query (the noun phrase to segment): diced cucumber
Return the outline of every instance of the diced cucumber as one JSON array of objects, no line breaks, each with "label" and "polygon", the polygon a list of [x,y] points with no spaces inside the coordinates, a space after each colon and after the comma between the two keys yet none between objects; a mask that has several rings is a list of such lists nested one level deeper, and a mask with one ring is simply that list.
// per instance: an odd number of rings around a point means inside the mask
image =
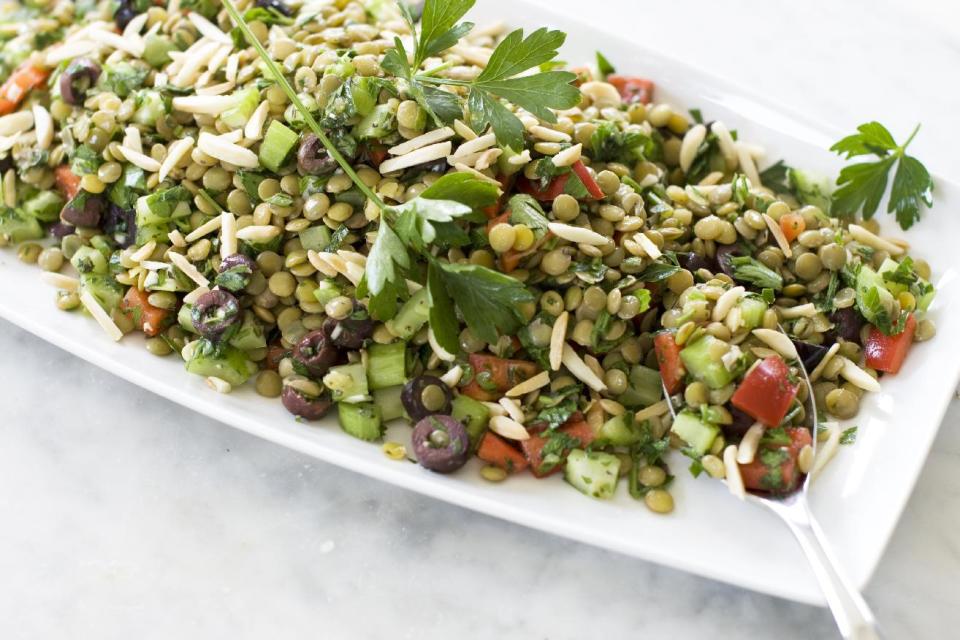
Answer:
[{"label": "diced cucumber", "polygon": [[760,298],[752,296],[744,296],[740,301],[738,305],[741,313],[741,322],[746,329],[751,330],[758,327],[762,324],[763,316],[769,306]]},{"label": "diced cucumber", "polygon": [[241,323],[229,340],[229,344],[244,351],[248,351],[265,348],[267,343],[263,330],[254,313],[250,311],[245,311]]},{"label": "diced cucumber", "polygon": [[336,401],[343,403],[358,403],[370,400],[367,377],[363,365],[358,363],[333,367],[323,378],[324,385],[331,390],[332,398]]},{"label": "diced cucumber", "polygon": [[7,236],[12,243],[16,244],[25,241],[39,239],[44,236],[43,230],[36,218],[26,216],[13,209],[3,207],[0,211],[0,235]]},{"label": "diced cucumber", "polygon": [[[882,276],[866,265],[862,265],[859,271],[856,282],[856,293],[857,307],[866,320],[872,324],[882,324],[883,320],[879,316],[890,313],[893,307],[894,296],[888,289]],[[874,290],[876,294],[876,304],[869,304],[865,302]]]},{"label": "diced cucumber", "polygon": [[259,158],[262,165],[272,171],[277,172],[283,167],[291,153],[298,143],[299,135],[275,119],[268,128],[259,152]]},{"label": "diced cucumber", "polygon": [[384,423],[405,417],[405,412],[401,398],[403,387],[401,384],[396,386],[373,390],[373,394],[374,402],[379,409],[381,418]]},{"label": "diced cucumber", "polygon": [[513,157],[519,155],[520,152],[516,151],[509,146],[501,146],[502,153],[498,160],[498,174],[508,176],[516,173],[522,169],[524,165],[517,163],[512,163],[508,161]]},{"label": "diced cucumber", "polygon": [[376,390],[403,384],[407,381],[406,370],[406,342],[395,342],[388,344],[372,344],[368,349],[368,359],[367,380],[370,388]]},{"label": "diced cucumber", "polygon": [[898,262],[888,257],[886,258],[877,271],[877,274],[881,279],[885,288],[895,296],[903,292],[908,290],[908,286],[904,284],[889,280],[884,279],[883,276],[886,273],[892,273],[896,271],[899,265]]},{"label": "diced cucumber", "polygon": [[357,124],[353,131],[354,136],[359,140],[380,139],[388,136],[394,130],[395,113],[394,108],[387,104],[382,104],[377,106]]},{"label": "diced cucumber", "polygon": [[351,94],[353,98],[354,108],[357,114],[361,116],[366,116],[370,114],[376,106],[379,93],[379,84],[375,82],[373,78],[364,76],[360,77],[355,76],[350,80],[353,84]]},{"label": "diced cucumber", "polygon": [[429,317],[429,305],[426,286],[413,294],[404,304],[393,319],[387,321],[388,327],[393,334],[404,340],[408,340],[414,336],[427,321]]},{"label": "diced cucumber", "polygon": [[171,61],[169,52],[178,49],[171,40],[165,37],[151,34],[144,39],[144,51],[142,59],[155,68],[159,68]]},{"label": "diced cucumber", "polygon": [[677,415],[670,430],[688,444],[690,448],[699,455],[703,455],[709,451],[720,430],[716,425],[703,422],[694,414],[686,410]]},{"label": "diced cucumber", "polygon": [[152,126],[167,113],[166,103],[163,97],[159,92],[147,90],[138,92],[137,105],[138,105],[133,117],[134,122],[147,126]]},{"label": "diced cucumber", "polygon": [[114,310],[118,309],[121,303],[124,293],[123,289],[112,276],[104,274],[85,273],[81,273],[80,280],[79,290],[81,294],[85,292],[93,296],[104,310],[109,313]]},{"label": "diced cucumber", "polygon": [[615,455],[603,452],[587,452],[581,449],[574,449],[569,452],[566,460],[564,476],[566,481],[582,493],[588,496],[601,499],[611,499],[616,489],[621,461]]},{"label": "diced cucumber", "polygon": [[239,386],[245,383],[256,368],[243,351],[234,347],[224,344],[215,346],[203,339],[201,343],[194,350],[193,356],[186,363],[186,368],[188,372],[205,377],[213,376],[225,380],[233,386]]},{"label": "diced cucumber", "polygon": [[299,232],[299,236],[303,250],[323,251],[331,241],[331,232],[326,226],[322,225],[309,227]]},{"label": "diced cucumber", "polygon": [[192,305],[187,304],[183,304],[178,311],[177,317],[177,321],[180,327],[185,331],[189,333],[196,334],[198,333],[192,321]]},{"label": "diced cucumber", "polygon": [[720,341],[712,335],[706,334],[681,350],[680,357],[687,371],[696,379],[704,383],[712,389],[719,389],[730,383],[733,378],[733,373],[727,369],[719,357],[715,357],[711,345]]},{"label": "diced cucumber", "polygon": [[630,446],[640,441],[643,435],[639,425],[633,420],[633,413],[628,412],[611,418],[601,425],[600,429],[597,434],[597,440],[604,444],[620,447]]},{"label": "diced cucumber", "polygon": [[319,303],[324,305],[331,300],[342,295],[342,291],[332,279],[327,279],[319,282],[317,289],[314,290],[313,295]]},{"label": "diced cucumber", "polygon": [[250,87],[236,91],[231,97],[235,99],[233,106],[224,111],[220,118],[221,122],[233,129],[238,129],[244,126],[258,106],[260,101],[259,91],[254,87]]},{"label": "diced cucumber", "polygon": [[634,365],[629,374],[629,385],[626,391],[616,398],[620,403],[627,407],[646,407],[659,401],[663,394],[660,372],[641,365]]},{"label": "diced cucumber", "polygon": [[90,246],[81,246],[75,253],[71,259],[71,263],[76,270],[81,274],[104,274],[108,273],[108,265],[107,260],[101,252]]},{"label": "diced cucumber", "polygon": [[29,216],[37,219],[42,222],[52,222],[57,220],[65,202],[64,198],[55,191],[41,191],[26,201],[23,206],[23,212]]},{"label": "diced cucumber", "polygon": [[193,198],[189,190],[181,186],[177,186],[170,189],[163,190],[138,198],[135,207],[137,228],[155,225],[164,225],[175,219],[187,217],[191,214],[191,208],[189,204]]},{"label": "diced cucumber", "polygon": [[451,415],[465,426],[470,440],[472,450],[476,449],[480,440],[487,429],[491,412],[484,404],[468,396],[462,394],[455,397],[452,403]]},{"label": "diced cucumber", "polygon": [[337,404],[339,421],[342,429],[348,434],[365,441],[376,441],[382,436],[382,422],[380,413],[377,405],[370,403],[349,404],[341,402]]}]

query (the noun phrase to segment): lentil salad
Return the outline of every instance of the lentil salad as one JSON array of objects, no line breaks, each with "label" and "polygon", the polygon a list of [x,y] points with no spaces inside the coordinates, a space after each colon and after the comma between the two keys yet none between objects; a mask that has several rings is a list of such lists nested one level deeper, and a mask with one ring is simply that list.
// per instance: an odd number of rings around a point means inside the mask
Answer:
[{"label": "lentil salad", "polygon": [[[483,477],[496,481],[528,468],[539,477],[558,472],[585,494],[608,498],[626,475],[631,493],[659,513],[673,509],[664,454],[671,446],[684,449],[714,476],[716,454],[748,437],[723,414],[740,384],[778,350],[762,337],[779,323],[807,350],[819,408],[840,419],[855,415],[861,392],[875,389],[877,371],[896,372],[911,341],[932,338],[933,324],[922,316],[933,296],[928,265],[907,258],[904,244],[878,235],[872,220],[856,225],[829,216],[815,189],[771,188],[756,166],[755,151],[719,122],[703,123],[653,99],[654,86],[646,80],[578,68],[576,101],[551,117],[502,102],[522,125],[519,152],[492,118],[476,119],[472,101],[449,119],[388,61],[397,35],[413,50],[410,21],[388,4],[236,2],[253,34],[296,88],[297,96],[353,170],[346,172],[217,3],[97,6],[80,18],[75,3],[59,2],[9,42],[31,38],[38,52],[8,65],[8,81],[25,90],[17,104],[1,105],[0,132],[9,143],[0,232],[26,262],[39,262],[62,310],[85,308],[114,338],[141,329],[153,354],[179,355],[218,392],[255,380],[255,388],[304,420],[318,419],[335,407],[344,431],[377,441],[391,419],[415,421],[409,452],[388,440],[383,449],[392,458],[412,453],[423,466],[441,472],[457,470],[473,452],[487,464]],[[469,31],[420,65],[461,98],[509,36],[499,27]],[[660,379],[679,380],[687,405],[712,436],[708,444],[669,420]],[[700,343],[710,372],[718,359],[729,380],[704,375],[690,357],[674,361],[660,353],[667,336],[681,354]],[[36,242],[48,231],[60,239],[54,247]]]}]

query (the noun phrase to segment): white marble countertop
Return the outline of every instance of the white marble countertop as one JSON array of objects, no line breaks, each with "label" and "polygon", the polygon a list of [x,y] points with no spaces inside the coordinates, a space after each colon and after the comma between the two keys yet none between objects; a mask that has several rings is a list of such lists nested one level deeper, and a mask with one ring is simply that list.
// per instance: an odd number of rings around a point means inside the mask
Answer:
[{"label": "white marble countertop", "polygon": [[[0,320],[0,515],[0,638],[199,638],[222,637],[424,638],[457,637],[550,638],[646,636],[676,638],[708,637],[720,630],[728,638],[829,638],[835,633],[828,611],[759,595],[480,516],[315,461],[194,414],[104,373]],[[912,149],[936,172],[960,179],[954,159],[958,147],[956,70],[960,65],[960,23],[954,3],[814,0],[798,3],[671,1],[657,7],[607,0],[584,19],[601,20],[617,7],[632,20],[618,19],[619,28],[648,44],[806,110],[846,131],[868,118],[879,119],[901,137],[919,120],[925,125]],[[960,482],[955,471],[960,458],[960,405],[953,404],[917,487],[867,593],[890,638],[948,637],[960,624],[956,578],[960,573]],[[551,5],[574,11],[579,2],[555,0]]]}]

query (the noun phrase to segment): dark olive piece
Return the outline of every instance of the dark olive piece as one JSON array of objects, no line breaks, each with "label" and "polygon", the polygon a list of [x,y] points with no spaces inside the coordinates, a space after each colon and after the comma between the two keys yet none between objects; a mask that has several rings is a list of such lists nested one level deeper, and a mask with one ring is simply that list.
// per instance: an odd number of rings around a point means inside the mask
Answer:
[{"label": "dark olive piece", "polygon": [[120,30],[124,30],[131,20],[138,15],[136,8],[132,6],[130,0],[121,0],[114,15],[114,20]]},{"label": "dark olive piece", "polygon": [[61,212],[60,217],[63,222],[79,227],[97,227],[100,223],[101,217],[105,208],[105,201],[100,197],[82,191],[65,205]]},{"label": "dark olive piece", "polygon": [[715,259],[718,269],[729,277],[734,278],[734,270],[731,263],[731,258],[737,256],[742,256],[746,254],[738,244],[732,244],[730,245],[717,245],[715,253]]},{"label": "dark olive piece", "polygon": [[245,267],[249,269],[251,273],[257,269],[257,265],[255,261],[244,254],[236,253],[228,256],[222,260],[219,266],[219,272],[222,273],[227,270],[239,267]]},{"label": "dark olive piece", "polygon": [[314,378],[321,378],[338,360],[338,351],[332,346],[329,336],[322,330],[316,330],[307,334],[295,345],[292,356],[294,360],[298,363]]},{"label": "dark olive piece", "polygon": [[76,229],[74,226],[63,222],[56,222],[49,227],[49,232],[51,236],[57,239],[61,239],[66,236],[74,233]]},{"label": "dark olive piece", "polygon": [[233,295],[223,290],[212,290],[200,296],[193,307],[191,316],[194,327],[203,337],[215,342],[220,340],[226,331],[239,321],[241,316],[239,303]]},{"label": "dark olive piece", "polygon": [[101,69],[99,65],[89,59],[81,58],[70,63],[60,78],[60,91],[62,99],[69,105],[79,105],[83,103],[87,90],[96,83],[101,73]]},{"label": "dark olive piece", "polygon": [[315,420],[319,419],[325,415],[332,405],[331,399],[326,396],[322,396],[314,398],[306,396],[294,388],[289,386],[284,386],[281,396],[281,400],[284,407],[292,414],[307,420]]},{"label": "dark olive piece", "polygon": [[434,376],[422,375],[412,379],[405,384],[401,394],[401,401],[409,417],[414,421],[418,421],[427,416],[449,413],[452,403],[452,391],[443,381]]},{"label": "dark olive piece", "polygon": [[303,173],[313,175],[328,175],[334,172],[338,165],[336,161],[331,157],[319,139],[315,134],[310,133],[303,136],[297,155],[297,161],[298,169]]},{"label": "dark olive piece", "polygon": [[791,339],[796,348],[801,361],[808,372],[812,371],[820,362],[828,351],[828,347],[821,345],[815,344],[794,339]]},{"label": "dark olive piece", "polygon": [[101,226],[104,232],[113,238],[121,248],[126,248],[131,246],[135,243],[136,237],[136,214],[133,208],[125,209],[115,204],[111,203],[107,209],[102,221]]},{"label": "dark olive piece", "polygon": [[[863,324],[863,319],[856,309],[852,307],[835,310],[830,316],[830,321],[834,323],[834,329],[827,335],[825,335],[825,343],[832,343],[837,338],[841,338],[846,341],[860,343],[860,334]],[[827,340],[828,336],[833,339]]]},{"label": "dark olive piece", "polygon": [[754,418],[748,414],[728,404],[727,407],[734,421],[730,424],[721,426],[725,437],[738,439],[743,437],[752,425],[756,422]]},{"label": "dark olive piece", "polygon": [[326,318],[322,326],[323,331],[329,336],[332,343],[337,347],[347,349],[359,349],[363,347],[366,340],[372,337],[375,322],[366,315],[366,311],[360,304],[354,304],[355,313],[345,319],[338,319],[330,317]]},{"label": "dark olive piece", "polygon": [[293,15],[292,11],[285,3],[280,0],[256,0],[255,5],[266,9],[273,9],[286,17],[290,17]]},{"label": "dark olive piece", "polygon": [[693,273],[702,268],[712,271],[716,265],[708,259],[694,252],[677,253],[678,261],[681,267]]},{"label": "dark olive piece", "polygon": [[417,422],[412,433],[412,447],[419,463],[427,469],[440,473],[450,473],[459,469],[466,463],[469,457],[469,436],[464,425],[449,415],[430,415]]}]

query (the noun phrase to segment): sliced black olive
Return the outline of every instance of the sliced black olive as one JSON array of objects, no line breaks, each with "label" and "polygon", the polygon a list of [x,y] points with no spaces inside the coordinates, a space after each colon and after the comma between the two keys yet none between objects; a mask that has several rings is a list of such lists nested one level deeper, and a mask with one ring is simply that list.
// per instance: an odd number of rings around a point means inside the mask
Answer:
[{"label": "sliced black olive", "polygon": [[818,365],[828,351],[828,347],[798,340],[791,339],[796,348],[801,361],[808,372],[808,373]]},{"label": "sliced black olive", "polygon": [[459,469],[467,462],[469,455],[469,437],[464,425],[449,415],[431,415],[422,419],[415,425],[412,435],[412,447],[419,463],[425,468],[440,473],[450,473]]},{"label": "sliced black olive", "polygon": [[222,273],[225,271],[239,267],[247,267],[252,273],[257,267],[256,262],[251,258],[243,254],[235,253],[223,258],[219,266],[219,272]]},{"label": "sliced black olive", "polygon": [[70,201],[63,208],[60,215],[62,221],[77,227],[97,227],[100,223],[101,217],[105,208],[105,201],[100,197],[81,191]]},{"label": "sliced black olive", "polygon": [[322,377],[338,360],[338,352],[332,345],[329,336],[322,330],[317,330],[309,333],[305,336],[295,345],[292,356],[295,361],[299,364],[314,378]]},{"label": "sliced black olive", "polygon": [[427,416],[438,414],[444,414],[450,411],[452,400],[452,393],[449,387],[441,380],[434,376],[424,375],[413,378],[405,384],[401,394],[401,401],[409,417],[414,421],[418,421]]},{"label": "sliced black olive", "polygon": [[720,271],[734,279],[734,270],[730,260],[732,257],[745,255],[743,250],[738,244],[731,244],[729,245],[717,245],[715,253],[715,261]]},{"label": "sliced black olive", "polygon": [[88,59],[83,58],[72,61],[60,77],[60,90],[62,99],[68,104],[78,105],[83,103],[87,90],[96,83],[101,73],[101,69],[99,65]]},{"label": "sliced black olive", "polygon": [[241,315],[239,302],[232,294],[223,290],[212,290],[200,296],[193,307],[191,316],[194,327],[202,336],[212,341],[217,341],[221,339],[227,330],[240,320]]},{"label": "sliced black olive", "polygon": [[49,227],[49,232],[51,236],[57,239],[61,239],[66,236],[72,234],[76,231],[76,227],[72,225],[61,222],[56,222]]},{"label": "sliced black olive", "polygon": [[138,15],[138,13],[134,6],[132,6],[129,0],[121,0],[114,15],[114,20],[120,30],[124,30],[131,20]]},{"label": "sliced black olive", "polygon": [[280,0],[256,0],[255,5],[258,7],[269,9],[273,9],[287,17],[292,17],[292,10]]},{"label": "sliced black olive", "polygon": [[300,144],[297,155],[298,169],[303,173],[313,175],[328,175],[334,172],[337,167],[337,163],[329,154],[319,139],[315,134],[305,134]]},{"label": "sliced black olive", "polygon": [[725,436],[730,437],[741,438],[756,421],[753,417],[731,405],[728,404],[727,407],[730,412],[733,419],[732,423],[722,427]]},{"label": "sliced black olive", "polygon": [[681,267],[693,273],[702,268],[704,268],[712,271],[715,266],[710,260],[693,252],[677,253],[678,261]]},{"label": "sliced black olive", "polygon": [[245,255],[237,253],[226,257],[220,262],[218,274],[215,279],[215,284],[221,288],[226,289],[232,292],[237,292],[246,288],[250,282],[250,278],[257,267],[256,262],[252,259]]},{"label": "sliced black olive", "polygon": [[316,420],[324,416],[328,411],[332,405],[331,399],[325,396],[315,397],[309,397],[294,388],[289,386],[284,386],[281,396],[281,401],[284,407],[292,414],[307,420]]},{"label": "sliced black olive", "polygon": [[322,328],[335,346],[346,349],[360,349],[368,339],[372,336],[374,328],[374,322],[368,315],[366,310],[361,304],[355,303],[353,314],[343,319],[336,319],[329,316],[323,323]]},{"label": "sliced black olive", "polygon": [[834,328],[830,333],[832,338],[831,342],[837,338],[841,338],[846,341],[860,343],[860,334],[863,324],[863,319],[857,310],[851,306],[846,308],[837,310],[830,315],[830,319],[834,324]]},{"label": "sliced black olive", "polygon": [[122,208],[115,204],[111,203],[107,209],[102,221],[101,227],[105,233],[111,236],[118,244],[122,248],[126,248],[133,245],[136,239],[136,233],[135,210]]}]

